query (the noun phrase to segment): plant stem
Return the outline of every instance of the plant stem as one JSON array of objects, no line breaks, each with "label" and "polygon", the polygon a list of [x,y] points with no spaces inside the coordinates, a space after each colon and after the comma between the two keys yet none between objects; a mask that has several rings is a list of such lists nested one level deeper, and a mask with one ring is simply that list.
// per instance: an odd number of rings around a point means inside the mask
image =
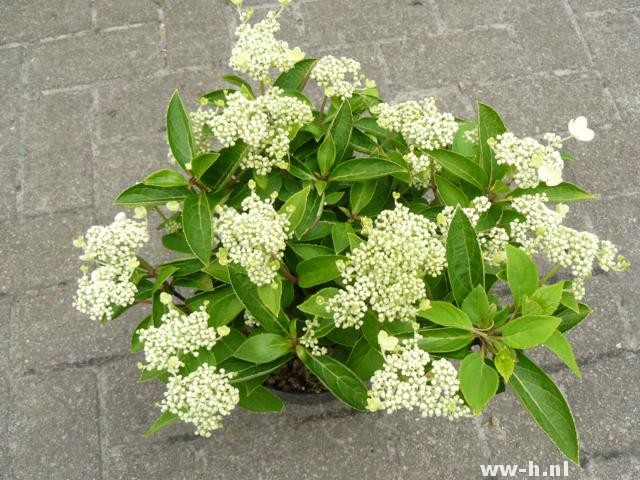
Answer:
[{"label": "plant stem", "polygon": [[159,208],[158,206],[154,206],[153,209],[162,217],[164,221],[167,221],[168,219],[169,218],[165,216]]},{"label": "plant stem", "polygon": [[540,279],[540,286],[542,286],[557,273],[561,269],[561,265],[559,263],[555,265],[554,265],[548,273]]},{"label": "plant stem", "polygon": [[319,110],[318,123],[319,124],[321,124],[323,120],[324,116],[324,112],[325,108],[328,98],[325,94],[323,97],[323,99]]},{"label": "plant stem", "polygon": [[285,262],[281,262],[280,265],[280,270],[279,270],[286,279],[290,282],[294,284],[298,284],[298,277],[292,274],[284,263]]}]

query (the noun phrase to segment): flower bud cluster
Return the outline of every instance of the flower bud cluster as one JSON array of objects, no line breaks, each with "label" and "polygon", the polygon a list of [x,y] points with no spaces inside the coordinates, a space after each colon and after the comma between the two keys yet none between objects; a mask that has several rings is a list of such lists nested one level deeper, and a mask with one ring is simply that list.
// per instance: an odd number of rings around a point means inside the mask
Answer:
[{"label": "flower bud cluster", "polygon": [[210,437],[213,430],[222,428],[222,418],[229,415],[239,402],[239,390],[231,384],[230,380],[235,374],[215,367],[205,363],[197,368],[194,372],[184,377],[180,376],[174,376],[169,379],[164,397],[160,404],[161,410],[173,413],[185,422],[193,423],[196,428],[196,434],[206,437]]},{"label": "flower bud cluster", "polygon": [[416,338],[402,340],[395,351],[390,353],[383,352],[384,358],[383,367],[375,372],[371,379],[371,388],[368,393],[368,406],[371,411],[382,410],[392,413],[398,410],[412,410],[417,408],[423,417],[445,417],[453,419],[470,415],[470,411],[459,394],[459,382],[457,370],[449,361],[442,359],[431,362],[430,355],[418,347],[419,334]]},{"label": "flower bud cluster", "polygon": [[217,252],[221,263],[225,264],[229,261],[240,265],[245,268],[251,281],[257,285],[266,285],[272,283],[277,273],[286,245],[286,241],[291,234],[287,215],[279,213],[273,208],[273,200],[262,200],[253,190],[251,194],[243,200],[241,213],[232,208],[225,205],[216,207],[216,215],[213,221],[214,231],[224,246]]},{"label": "flower bud cluster", "polygon": [[198,351],[202,348],[211,349],[220,337],[215,328],[208,326],[209,315],[206,311],[206,305],[202,306],[197,310],[187,315],[170,304],[169,311],[161,317],[161,323],[159,327],[152,326],[139,332],[139,338],[144,344],[145,359],[147,363],[139,366],[145,370],[165,370],[172,374],[177,374],[184,363],[179,356],[186,355],[198,356]]},{"label": "flower bud cluster", "polygon": [[138,265],[137,252],[149,239],[146,221],[138,222],[128,219],[122,211],[115,218],[114,222],[108,226],[91,226],[85,236],[75,240],[74,244],[83,250],[80,260],[94,262],[98,265],[90,274],[87,266],[82,267],[83,275],[78,281],[78,288],[73,301],[74,307],[94,320],[108,321],[114,316],[114,306],[126,307],[134,303],[137,290],[136,285],[129,280]]},{"label": "flower bud cluster", "polygon": [[495,154],[496,162],[500,165],[508,165],[514,167],[514,179],[520,188],[532,188],[537,186],[541,180],[550,186],[555,186],[562,182],[562,171],[564,167],[564,162],[558,150],[562,145],[561,141],[556,134],[545,134],[548,145],[543,145],[531,137],[519,138],[509,131],[496,137],[490,144]]},{"label": "flower bud cluster", "polygon": [[377,122],[380,126],[394,132],[399,132],[410,145],[421,150],[432,150],[444,147],[451,144],[458,129],[458,125],[451,113],[441,112],[437,109],[435,98],[429,97],[419,101],[410,101],[398,104],[394,106],[384,103],[375,106],[373,112],[378,114]]},{"label": "flower bud cluster", "polygon": [[410,168],[411,174],[411,184],[419,188],[428,188],[432,179],[432,172],[437,172],[441,170],[441,167],[433,158],[426,154],[416,153],[415,149],[412,148],[404,157]]},{"label": "flower bud cluster", "polygon": [[344,100],[352,97],[354,91],[362,88],[364,77],[361,72],[361,67],[360,63],[352,59],[345,57],[336,58],[330,54],[319,59],[311,72],[310,77],[316,81],[324,90],[324,94],[328,97],[338,97]]},{"label": "flower bud cluster", "polygon": [[286,41],[279,40],[274,36],[280,29],[278,18],[279,12],[269,11],[264,19],[252,25],[249,22],[252,11],[247,9],[242,12],[241,18],[242,22],[236,29],[235,34],[238,39],[232,50],[229,66],[238,72],[245,73],[257,82],[270,83],[269,73],[272,67],[282,72],[287,71],[297,62],[304,58],[304,54],[298,47],[291,49]]},{"label": "flower bud cluster", "polygon": [[231,93],[227,97],[227,105],[222,112],[205,121],[214,137],[220,141],[225,148],[233,145],[241,139],[249,149],[240,163],[243,169],[254,168],[259,175],[266,175],[275,166],[286,169],[288,165],[289,135],[297,127],[307,124],[313,120],[312,110],[306,103],[299,99],[285,94],[283,90],[273,86],[266,94],[255,99],[247,97],[240,92]]},{"label": "flower bud cluster", "polygon": [[369,238],[350,253],[345,263],[340,265],[342,279],[346,286],[327,302],[327,309],[332,313],[336,326],[344,328],[353,326],[357,328],[361,325],[368,305],[376,312],[380,321],[411,320],[416,312],[418,303],[427,297],[423,278],[425,274],[436,276],[442,272],[446,265],[446,255],[445,248],[437,234],[437,225],[424,217],[410,212],[408,208],[397,202],[395,209],[382,211],[377,217],[374,225],[368,232]]},{"label": "flower bud cluster", "polygon": [[299,339],[299,343],[308,349],[313,356],[327,355],[327,348],[319,345],[319,341],[316,336],[316,332],[320,325],[319,317],[315,317],[314,319],[309,319],[305,320],[305,325],[303,328],[303,335]]}]

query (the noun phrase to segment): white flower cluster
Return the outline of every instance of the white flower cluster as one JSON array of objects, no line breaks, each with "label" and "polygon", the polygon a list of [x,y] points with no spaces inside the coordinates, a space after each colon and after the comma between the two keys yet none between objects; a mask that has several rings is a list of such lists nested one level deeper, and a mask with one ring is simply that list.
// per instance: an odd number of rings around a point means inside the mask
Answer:
[{"label": "white flower cluster", "polygon": [[[482,214],[488,211],[492,205],[488,197],[484,196],[475,197],[471,202],[471,206],[469,207],[462,208],[463,213],[466,215],[472,225],[476,226]],[[451,206],[447,206],[437,215],[437,222],[441,229],[443,234],[447,232],[454,215],[456,207]]]},{"label": "white flower cluster", "polygon": [[250,279],[255,285],[264,285],[272,283],[277,273],[283,253],[286,247],[286,240],[290,237],[289,221],[287,215],[278,213],[273,207],[273,200],[262,200],[254,191],[242,201],[242,214],[234,209],[225,205],[216,207],[216,216],[213,221],[215,232],[224,247],[219,249],[217,254],[221,264],[225,264],[229,261],[240,265],[245,268]]},{"label": "white flower cluster", "polygon": [[[417,341],[420,337],[403,340],[395,351],[390,353],[383,352],[384,362],[382,369],[375,372],[371,379],[371,389],[368,393],[368,406],[371,411],[384,410],[390,413],[403,409],[412,410],[417,408],[423,417],[445,417],[453,419],[470,415],[470,411],[458,394],[459,384],[458,374],[455,368],[449,361],[442,359],[431,362],[430,355],[418,347]],[[429,364],[432,368],[427,371]]]},{"label": "white flower cluster", "polygon": [[305,320],[305,325],[303,328],[304,334],[299,338],[299,343],[308,349],[313,356],[319,356],[327,354],[327,348],[319,345],[319,341],[316,336],[316,332],[320,325],[319,317],[315,317],[314,319],[309,319]]},{"label": "white flower cluster", "polygon": [[179,356],[189,354],[198,357],[198,350],[202,348],[211,349],[220,337],[214,328],[208,326],[209,315],[206,311],[206,305],[201,306],[200,309],[186,315],[171,304],[168,312],[161,317],[161,323],[159,327],[152,326],[139,332],[139,338],[144,344],[146,364],[140,365],[141,370],[165,370],[172,374],[177,374],[179,370],[184,365]]},{"label": "white flower cluster", "polygon": [[342,279],[347,286],[327,302],[327,309],[332,313],[336,326],[344,328],[353,326],[357,328],[362,324],[368,303],[377,314],[380,321],[411,320],[415,315],[418,303],[426,299],[425,285],[423,279],[425,274],[438,276],[446,266],[446,254],[444,246],[436,234],[437,230],[436,224],[422,216],[410,212],[408,208],[396,202],[395,209],[382,211],[375,220],[375,224],[369,232],[368,239],[350,253],[346,262],[340,264]]},{"label": "white flower cluster", "polygon": [[149,239],[146,222],[138,222],[128,219],[122,211],[115,218],[114,222],[108,226],[91,226],[85,236],[75,240],[73,244],[84,250],[80,260],[97,263],[97,268],[89,274],[86,266],[82,268],[83,275],[78,281],[78,289],[73,302],[74,307],[94,320],[109,321],[114,315],[114,306],[126,307],[134,303],[137,286],[129,280],[138,264],[137,252]]},{"label": "white flower cluster", "polygon": [[234,374],[223,369],[218,370],[208,364],[203,364],[192,373],[184,377],[178,376],[171,377],[167,385],[167,390],[160,405],[162,412],[169,411],[179,416],[181,420],[194,424],[196,428],[196,434],[206,437],[211,436],[211,432],[222,427],[221,421],[223,417],[228,416],[239,402],[239,390],[229,383]]},{"label": "white flower cluster", "polygon": [[301,126],[313,120],[312,110],[306,103],[294,97],[285,95],[283,90],[273,86],[266,94],[254,99],[247,98],[240,91],[227,95],[227,105],[220,114],[214,116],[206,121],[214,136],[226,147],[234,145],[238,140],[242,140],[250,149],[242,160],[241,167],[245,169],[254,168],[259,175],[266,175],[275,166],[286,169],[288,165],[287,157],[289,150],[290,132],[297,126]]},{"label": "white flower cluster", "polygon": [[551,133],[544,135],[548,145],[543,145],[531,137],[519,138],[510,132],[505,132],[489,143],[494,151],[496,162],[500,165],[508,165],[514,167],[515,171],[513,177],[520,188],[534,188],[542,181],[551,187],[562,183],[562,174],[564,163],[558,150],[562,145],[560,137]]},{"label": "white flower cluster", "polygon": [[437,109],[435,98],[429,97],[419,101],[409,101],[392,106],[383,102],[375,107],[374,112],[378,114],[377,123],[382,127],[394,132],[399,132],[410,145],[421,150],[432,150],[444,147],[451,144],[458,129],[458,125],[451,113],[441,112]]},{"label": "white flower cluster", "polygon": [[619,271],[627,268],[628,264],[618,252],[616,247],[610,241],[600,241],[597,236],[589,232],[575,230],[561,224],[569,208],[565,205],[559,203],[554,211],[547,207],[548,197],[544,194],[534,194],[515,198],[512,203],[513,208],[524,216],[525,220],[514,220],[510,225],[512,239],[521,244],[524,250],[531,255],[541,253],[551,262],[565,268],[570,268],[573,276],[573,290],[577,298],[582,298],[585,292],[584,285],[585,280],[591,277],[595,261],[605,271],[612,270]]},{"label": "white flower cluster", "polygon": [[209,151],[212,147],[213,134],[209,125],[218,113],[217,110],[201,107],[197,110],[189,113],[191,125],[193,133],[194,141],[197,154],[201,154]]},{"label": "white flower cluster", "polygon": [[270,81],[269,74],[271,67],[283,72],[289,70],[297,62],[304,58],[304,54],[298,47],[291,49],[286,41],[276,39],[275,34],[281,29],[277,19],[281,11],[269,11],[264,19],[252,25],[248,23],[252,14],[252,10],[244,10],[241,15],[242,22],[236,29],[235,34],[238,39],[231,52],[230,67],[237,71],[245,73],[258,82],[268,83]]},{"label": "white flower cluster", "polygon": [[478,233],[478,242],[481,248],[485,261],[491,265],[498,266],[506,261],[506,247],[510,239],[508,232],[504,228],[495,226],[488,230]]},{"label": "white flower cluster", "polygon": [[364,76],[362,76],[360,63],[352,59],[345,57],[336,58],[330,54],[319,59],[309,76],[316,81],[324,90],[324,94],[328,97],[339,97],[343,100],[351,98],[355,90],[361,89],[363,85]]},{"label": "white flower cluster", "polygon": [[436,162],[427,154],[416,153],[415,149],[411,149],[404,157],[410,167],[412,180],[411,183],[415,186],[421,188],[425,188],[429,187],[432,178],[432,171],[437,172],[441,170],[441,166]]}]

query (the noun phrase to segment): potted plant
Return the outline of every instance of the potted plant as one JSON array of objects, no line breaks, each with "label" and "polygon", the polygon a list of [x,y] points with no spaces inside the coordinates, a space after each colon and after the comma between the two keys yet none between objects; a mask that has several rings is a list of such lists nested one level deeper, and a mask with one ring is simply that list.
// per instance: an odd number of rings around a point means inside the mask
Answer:
[{"label": "potted plant", "polygon": [[[133,216],[121,212],[110,226],[94,226],[74,243],[83,250],[81,259],[95,266],[84,266],[74,305],[92,318],[105,324],[136,304],[151,304],[151,311],[133,331],[131,350],[144,353],[140,380],[159,380],[167,385],[160,415],[149,434],[177,420],[193,423],[197,433],[208,437],[237,406],[255,412],[279,412],[284,406],[277,389],[304,392],[327,391],[357,411],[414,410],[424,417],[443,416],[453,419],[480,413],[494,395],[510,389],[565,456],[578,462],[578,443],[574,421],[566,401],[551,379],[525,352],[543,344],[580,377],[580,372],[566,334],[588,316],[590,307],[580,302],[593,269],[624,270],[628,265],[610,242],[563,225],[569,203],[591,199],[592,194],[562,179],[563,166],[574,159],[562,148],[567,141],[590,141],[594,134],[583,116],[570,121],[566,138],[550,133],[539,139],[515,136],[491,107],[478,102],[476,119],[461,119],[439,110],[433,97],[391,105],[381,99],[373,81],[366,78],[356,60],[327,56],[314,60],[276,37],[283,7],[252,24],[252,10],[234,1],[241,19],[229,66],[246,77],[226,76],[229,87],[203,94],[198,111],[187,112],[177,91],[170,99],[167,114],[167,134],[173,166],[154,172],[116,197],[116,204],[133,211]],[[162,246],[176,254],[174,260],[153,266],[138,255],[152,223],[164,232]],[[306,94],[315,88],[323,100],[314,104]],[[540,272],[535,259],[550,265]]]}]

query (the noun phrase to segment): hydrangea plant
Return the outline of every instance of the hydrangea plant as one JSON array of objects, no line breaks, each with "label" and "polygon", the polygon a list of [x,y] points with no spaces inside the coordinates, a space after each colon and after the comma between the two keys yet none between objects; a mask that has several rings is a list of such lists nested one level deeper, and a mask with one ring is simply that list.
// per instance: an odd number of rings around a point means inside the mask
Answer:
[{"label": "hydrangea plant", "polygon": [[[297,358],[337,398],[359,411],[416,410],[421,416],[457,418],[480,414],[495,395],[509,389],[563,453],[578,462],[578,443],[574,420],[563,395],[550,378],[525,352],[544,345],[580,377],[580,371],[566,333],[587,317],[591,309],[582,302],[586,281],[596,269],[619,271],[628,267],[612,243],[563,225],[570,203],[591,199],[593,194],[563,180],[563,166],[574,159],[562,148],[568,140],[589,141],[594,135],[583,116],[570,121],[566,138],[550,132],[541,138],[515,136],[491,107],[478,102],[476,119],[461,119],[440,110],[433,98],[394,104],[385,103],[356,60],[329,56],[314,60],[276,37],[283,7],[252,24],[252,10],[234,1],[241,19],[229,66],[247,77],[225,76],[230,87],[204,94],[197,111],[187,112],[177,91],[171,98],[167,113],[167,134],[173,168],[158,170],[120,194],[114,203],[134,212],[131,219],[121,212],[110,226],[94,226],[74,243],[83,250],[82,259],[95,267],[84,266],[74,305],[93,319],[105,324],[136,304],[150,304],[150,312],[133,331],[132,351],[144,353],[140,379],[165,382],[167,391],[159,403],[161,414],[148,433],[180,420],[194,424],[197,434],[209,436],[237,406],[253,412],[279,412],[284,406],[277,393],[263,385],[269,376]],[[163,232],[162,246],[175,253],[175,259],[158,265],[150,265],[137,252],[149,240],[148,229],[154,219]],[[323,99],[316,104],[310,100],[315,94]]]}]

